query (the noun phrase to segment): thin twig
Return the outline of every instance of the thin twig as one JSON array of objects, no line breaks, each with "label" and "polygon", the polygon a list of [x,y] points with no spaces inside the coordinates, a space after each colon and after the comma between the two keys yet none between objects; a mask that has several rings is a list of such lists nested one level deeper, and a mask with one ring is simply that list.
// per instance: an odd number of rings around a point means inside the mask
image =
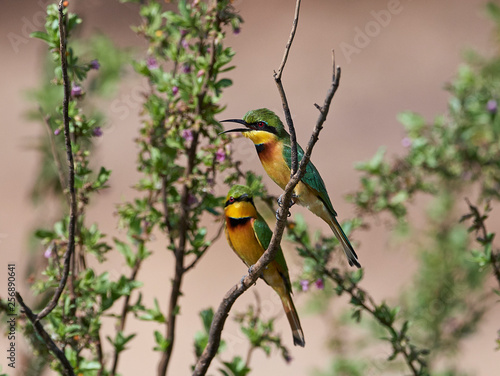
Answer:
[{"label": "thin twig", "polygon": [[[119,331],[123,331],[125,327],[126,319],[129,312],[129,304],[131,296],[129,293],[125,298],[122,308],[122,311],[120,317]],[[143,259],[138,258],[132,270],[131,276],[129,278],[129,282],[135,281]],[[119,357],[120,352],[116,348],[114,351],[112,368],[111,375],[112,376],[116,375],[118,365]]]},{"label": "thin twig", "polygon": [[97,374],[97,376],[102,376],[105,370],[105,365],[102,347],[101,337],[99,331],[97,334],[96,349],[97,353],[98,361],[101,366]]},{"label": "thin twig", "polygon": [[162,177],[162,186],[161,190],[162,196],[162,200],[164,212],[164,220],[167,231],[171,247],[175,247],[175,242],[173,234],[173,229],[170,220],[170,216],[167,195],[167,181],[166,176]]},{"label": "thin twig", "polygon": [[[485,222],[486,216],[481,214],[478,208],[472,204],[468,198],[465,198],[466,201],[471,211],[474,218],[474,227],[477,231],[481,231],[483,243],[479,237],[477,240],[484,246],[485,246],[484,242],[486,242],[488,238],[488,233]],[[490,262],[492,266],[495,277],[500,285],[500,253],[494,251],[492,246],[491,248],[490,255]],[[491,245],[493,245],[491,241]]]},{"label": "thin twig", "polygon": [[63,0],[58,4],[59,16],[60,52],[64,91],[63,106],[63,113],[64,133],[68,167],[69,171],[68,178],[68,187],[70,195],[70,216],[68,234],[68,243],[66,252],[64,258],[64,265],[62,278],[51,300],[43,310],[35,316],[37,321],[45,317],[55,308],[64,289],[69,275],[71,258],[75,247],[75,239],[76,217],[77,208],[75,186],[75,176],[73,154],[70,136],[71,137],[69,125],[69,116],[68,112],[70,93],[70,83],[67,70],[66,41],[66,28],[64,12]]},{"label": "thin twig", "polygon": [[295,13],[291,31],[289,39],[287,43],[281,64],[277,72],[274,73],[274,77],[279,93],[281,99],[287,125],[288,125],[289,129],[292,153],[291,154],[291,175],[295,174],[298,165],[297,148],[297,141],[295,129],[288,103],[282,83],[281,78],[295,34],[298,25],[300,6],[301,0],[297,0],[296,3]]},{"label": "thin twig", "polygon": [[53,341],[50,336],[45,330],[42,324],[37,320],[37,316],[31,310],[24,302],[19,292],[16,292],[16,297],[25,314],[28,318],[30,322],[32,322],[35,330],[47,346],[50,351],[58,358],[62,365],[67,376],[76,376],[71,365],[66,357],[64,353]]},{"label": "thin twig", "polygon": [[297,28],[299,19],[299,15],[301,0],[297,0],[296,3],[294,18],[291,31],[285,50],[280,66],[276,74],[275,79],[280,80],[281,80],[282,73],[286,64],[289,53]]},{"label": "thin twig", "polygon": [[[319,117],[310,139],[304,156],[300,162],[297,172],[291,176],[290,180],[286,186],[282,199],[283,205],[278,209],[276,225],[268,248],[252,268],[248,275],[244,277],[240,283],[233,286],[224,296],[214,316],[210,330],[208,343],[197,363],[194,371],[193,376],[201,376],[205,375],[212,360],[216,354],[219,347],[222,331],[230,310],[237,299],[241,295],[256,282],[262,271],[274,258],[278,250],[283,235],[292,195],[295,187],[304,175],[314,146],[318,139],[318,136],[327,115],[330,103],[339,85],[340,73],[340,68],[336,69],[337,74],[333,73],[333,81],[325,99],[324,110]],[[292,153],[297,152],[292,149]]]}]

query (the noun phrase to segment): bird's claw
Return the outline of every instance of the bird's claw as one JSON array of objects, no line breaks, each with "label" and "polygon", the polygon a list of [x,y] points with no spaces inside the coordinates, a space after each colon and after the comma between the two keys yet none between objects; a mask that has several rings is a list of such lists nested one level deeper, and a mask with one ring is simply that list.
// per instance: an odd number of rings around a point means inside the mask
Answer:
[{"label": "bird's claw", "polygon": [[[289,209],[296,204],[295,200],[299,197],[294,193],[292,193],[292,196],[290,202]],[[282,196],[284,195],[282,195],[278,197],[277,202],[279,207],[281,208],[283,204],[283,201]],[[278,214],[279,210],[280,209],[276,210],[276,219],[279,219],[279,215]],[[287,217],[290,217],[291,215],[290,211],[289,210]]]},{"label": "bird's claw", "polygon": [[[294,193],[292,193],[289,209],[290,208],[296,203],[295,200],[299,197]],[[283,203],[283,195],[280,195],[277,200],[278,206],[281,207],[282,207]]]},{"label": "bird's claw", "polygon": [[[276,214],[275,215],[277,220],[279,220],[279,210],[280,209],[276,210]],[[287,215],[287,217],[290,217],[291,215],[290,210]]]}]

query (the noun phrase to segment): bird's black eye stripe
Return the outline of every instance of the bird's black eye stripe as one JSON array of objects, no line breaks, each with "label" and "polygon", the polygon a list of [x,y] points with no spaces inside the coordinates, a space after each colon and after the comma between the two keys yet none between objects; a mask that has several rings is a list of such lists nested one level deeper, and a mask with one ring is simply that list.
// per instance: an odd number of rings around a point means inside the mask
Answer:
[{"label": "bird's black eye stripe", "polygon": [[[231,198],[228,200],[226,201],[225,206],[226,207],[236,202],[240,202],[242,201],[249,202],[253,205],[254,205],[253,198],[247,194],[245,194],[235,198],[232,195]],[[232,197],[233,200],[231,200]]]},{"label": "bird's black eye stripe", "polygon": [[276,129],[273,127],[269,126],[266,122],[262,121],[258,121],[251,124],[254,129],[256,130],[269,132],[270,133],[277,134]]}]

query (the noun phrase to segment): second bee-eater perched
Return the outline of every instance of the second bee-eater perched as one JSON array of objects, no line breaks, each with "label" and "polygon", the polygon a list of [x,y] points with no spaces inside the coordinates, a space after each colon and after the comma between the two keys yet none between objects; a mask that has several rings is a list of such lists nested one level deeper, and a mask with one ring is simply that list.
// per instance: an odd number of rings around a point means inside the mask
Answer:
[{"label": "second bee-eater perched", "polygon": [[[248,187],[240,185],[234,185],[228,193],[224,209],[225,215],[225,230],[227,241],[234,251],[248,267],[254,265],[264,253],[268,247],[272,237],[272,232],[265,221],[258,213],[254,205],[252,193]],[[280,247],[275,258],[262,272],[262,277],[266,283],[274,289],[280,297],[288,320],[292,330],[294,345],[305,347],[305,341],[298,315],[291,297],[292,292],[288,270],[283,253]]]},{"label": "second bee-eater perched", "polygon": [[[291,166],[291,145],[290,136],[277,115],[269,109],[264,108],[250,111],[241,119],[230,119],[224,121],[243,124],[246,128],[233,129],[222,133],[241,132],[246,137],[252,140],[255,145],[258,155],[265,170],[272,180],[284,190],[290,178]],[[313,164],[309,162],[304,176],[294,189],[294,201],[305,207],[328,223],[330,227],[341,244],[351,266],[360,267],[356,253],[336,218],[337,214],[334,209],[329,197],[324,183],[319,173]],[[304,154],[303,149],[297,144],[297,158],[299,163]]]}]

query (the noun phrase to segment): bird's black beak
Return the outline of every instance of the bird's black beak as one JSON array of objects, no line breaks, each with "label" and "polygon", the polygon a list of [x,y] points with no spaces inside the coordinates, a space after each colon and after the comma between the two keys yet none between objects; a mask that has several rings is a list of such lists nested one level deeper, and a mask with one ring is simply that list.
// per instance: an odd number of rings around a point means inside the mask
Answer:
[{"label": "bird's black beak", "polygon": [[219,135],[227,133],[236,132],[245,132],[250,131],[248,123],[241,119],[227,119],[220,122],[232,122],[242,124],[246,126],[248,128],[239,128],[227,130],[223,132],[219,133]]}]

